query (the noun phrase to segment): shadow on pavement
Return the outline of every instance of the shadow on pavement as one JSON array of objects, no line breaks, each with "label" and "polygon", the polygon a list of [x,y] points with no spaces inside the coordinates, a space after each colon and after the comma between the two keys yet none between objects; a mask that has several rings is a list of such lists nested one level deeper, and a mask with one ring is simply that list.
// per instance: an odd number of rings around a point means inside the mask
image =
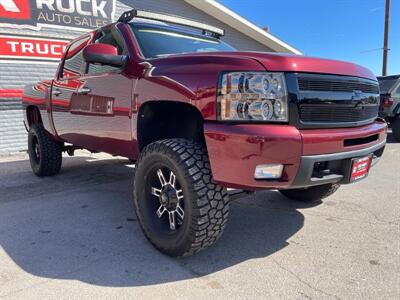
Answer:
[{"label": "shadow on pavement", "polygon": [[278,192],[272,191],[261,192],[253,196],[237,200],[231,203],[230,220],[224,235],[215,246],[192,257],[175,259],[165,256],[154,249],[143,236],[133,211],[131,189],[133,169],[124,159],[94,160],[87,157],[64,158],[62,173],[52,178],[37,178],[31,173],[28,161],[7,162],[0,165],[0,245],[14,262],[26,272],[39,277],[76,280],[102,286],[138,286],[172,282],[203,276],[237,265],[244,261],[270,255],[286,246],[289,238],[303,227],[304,216],[297,210],[298,204],[288,200]]},{"label": "shadow on pavement", "polygon": [[390,131],[389,130],[387,137],[387,143],[398,143],[400,142],[396,141],[394,137],[392,132]]}]

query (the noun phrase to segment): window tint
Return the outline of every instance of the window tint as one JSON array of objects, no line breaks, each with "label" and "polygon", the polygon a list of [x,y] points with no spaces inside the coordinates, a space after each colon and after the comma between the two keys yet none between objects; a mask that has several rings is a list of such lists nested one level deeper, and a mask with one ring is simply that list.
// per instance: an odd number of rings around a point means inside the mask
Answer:
[{"label": "window tint", "polygon": [[399,97],[400,97],[400,84],[397,89],[394,93],[394,96]]},{"label": "window tint", "polygon": [[138,26],[137,24],[131,23],[131,28],[134,32],[144,56],[148,58],[153,58],[160,57],[172,54],[204,52],[229,51],[234,51],[235,49],[229,45],[217,39],[195,34],[192,35],[188,33],[170,30],[167,28],[162,28],[142,25]]},{"label": "window tint", "polygon": [[[126,47],[123,39],[115,28],[111,28],[101,32],[95,40],[94,43],[99,43],[111,45],[117,48],[118,55],[126,55],[127,53]],[[88,69],[88,74],[96,73],[100,73],[118,70],[121,68],[105,65],[89,64]]]},{"label": "window tint", "polygon": [[86,37],[84,38],[79,40],[72,43],[68,49],[65,58],[62,70],[60,73],[62,78],[71,77],[80,75],[81,68],[84,61],[83,60],[82,52],[84,47],[89,43],[90,37]]},{"label": "window tint", "polygon": [[383,93],[388,93],[391,88],[395,85],[398,79],[399,78],[393,77],[389,77],[385,78],[378,78],[378,80],[380,88],[380,92]]}]

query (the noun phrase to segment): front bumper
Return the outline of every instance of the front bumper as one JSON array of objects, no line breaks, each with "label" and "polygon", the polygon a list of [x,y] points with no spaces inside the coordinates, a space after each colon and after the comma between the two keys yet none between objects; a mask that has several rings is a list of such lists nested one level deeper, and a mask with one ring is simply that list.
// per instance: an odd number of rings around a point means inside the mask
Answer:
[{"label": "front bumper", "polygon": [[[351,158],[364,157],[372,154],[372,162],[371,166],[374,166],[379,160],[383,153],[386,141],[383,141],[379,143],[364,149],[345,152],[307,156],[302,156],[299,168],[296,176],[290,187],[291,188],[301,188],[318,185],[329,183],[334,183],[345,184],[349,182],[351,163]],[[324,163],[329,171],[325,174],[322,172],[315,172],[315,166],[318,163]]]},{"label": "front bumper", "polygon": [[[374,123],[360,127],[329,129],[308,129],[298,130],[295,126],[285,125],[261,124],[234,124],[206,123],[204,127],[205,137],[214,180],[224,187],[250,190],[265,189],[283,189],[304,187],[334,182],[341,183],[346,183],[347,176],[350,166],[350,160],[353,158],[373,154],[375,164],[383,152],[385,146],[387,126],[384,121],[377,119]],[[284,164],[284,170],[281,178],[277,180],[254,180],[254,169],[261,164]],[[315,174],[315,165],[321,161],[334,170],[330,173],[325,172],[323,176]]]}]

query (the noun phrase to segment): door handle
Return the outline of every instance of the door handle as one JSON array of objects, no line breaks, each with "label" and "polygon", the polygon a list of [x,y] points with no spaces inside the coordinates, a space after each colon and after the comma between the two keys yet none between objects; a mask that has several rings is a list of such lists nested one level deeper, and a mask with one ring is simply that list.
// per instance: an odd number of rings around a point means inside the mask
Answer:
[{"label": "door handle", "polygon": [[91,89],[87,87],[81,87],[83,88],[79,88],[77,91],[77,94],[85,95],[91,92]]},{"label": "door handle", "polygon": [[52,95],[57,96],[61,95],[62,93],[62,91],[58,89],[53,89],[52,91]]}]

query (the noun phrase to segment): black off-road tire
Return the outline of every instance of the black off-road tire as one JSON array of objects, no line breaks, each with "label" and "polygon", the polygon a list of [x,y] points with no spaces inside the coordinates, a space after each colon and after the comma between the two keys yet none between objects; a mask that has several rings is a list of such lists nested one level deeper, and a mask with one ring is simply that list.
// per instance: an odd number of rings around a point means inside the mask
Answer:
[{"label": "black off-road tire", "polygon": [[62,144],[51,139],[42,124],[33,124],[30,128],[28,134],[28,152],[30,160],[31,167],[35,175],[39,176],[39,177],[55,175],[60,171],[62,163]]},{"label": "black off-road tire", "polygon": [[[208,156],[204,147],[193,142],[183,139],[169,139],[155,142],[145,147],[137,160],[134,181],[134,205],[139,222],[146,237],[158,250],[170,256],[186,256],[191,255],[210,246],[220,238],[227,223],[229,210],[227,190],[213,182]],[[149,195],[151,188],[151,170],[164,167],[174,172],[177,181],[183,193],[184,217],[180,226],[177,230],[165,229],[158,225],[162,217],[157,216],[155,210],[153,213],[154,205],[160,205],[162,199],[152,199]],[[157,204],[150,204],[153,200]]]},{"label": "black off-road tire", "polygon": [[392,132],[393,136],[397,142],[400,142],[400,115],[398,115],[394,120],[392,126]]},{"label": "black off-road tire", "polygon": [[301,189],[280,190],[281,193],[290,199],[298,201],[310,203],[319,201],[331,195],[337,191],[340,186],[339,184],[324,184],[326,185],[315,186],[307,188]]}]

